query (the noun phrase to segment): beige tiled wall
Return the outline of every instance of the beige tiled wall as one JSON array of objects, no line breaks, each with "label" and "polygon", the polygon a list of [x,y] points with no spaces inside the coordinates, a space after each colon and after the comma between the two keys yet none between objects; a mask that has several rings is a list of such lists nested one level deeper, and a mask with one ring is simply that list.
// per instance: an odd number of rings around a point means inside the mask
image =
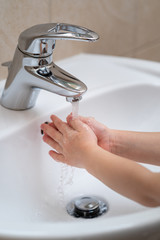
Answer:
[{"label": "beige tiled wall", "polygon": [[[97,32],[100,36],[100,40],[95,43],[90,43],[67,41],[57,41],[53,57],[55,61],[81,52],[97,53],[102,54],[123,56],[140,58],[158,61],[160,60],[160,32],[159,28],[160,24],[160,0],[0,0],[0,63],[7,61],[12,59],[20,32],[29,27],[36,24],[50,22],[63,22],[85,26]],[[0,66],[0,79],[6,78],[8,70]]]}]

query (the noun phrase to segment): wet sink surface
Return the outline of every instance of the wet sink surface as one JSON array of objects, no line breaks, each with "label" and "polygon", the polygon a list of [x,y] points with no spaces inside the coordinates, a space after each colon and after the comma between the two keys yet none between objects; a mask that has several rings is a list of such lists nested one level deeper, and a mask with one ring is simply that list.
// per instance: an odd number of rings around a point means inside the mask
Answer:
[{"label": "wet sink surface", "polygon": [[[40,124],[45,121],[48,121],[51,114],[55,114],[64,120],[71,111],[71,105],[62,97],[42,91],[37,101],[37,104],[34,109],[20,112],[11,111],[0,107],[1,125],[0,148],[1,158],[0,165],[0,189],[1,193],[0,204],[0,240],[4,237],[8,237],[8,239],[26,238],[31,239],[84,239],[88,237],[92,239],[105,239],[108,235],[114,239],[132,239],[132,237],[139,236],[141,240],[145,234],[155,234],[155,239],[159,239],[160,235],[158,228],[160,224],[160,208],[153,209],[144,207],[120,195],[113,191],[82,169],[77,169],[54,162],[48,155],[49,147],[42,142],[42,138],[40,130]],[[83,81],[79,66],[84,67],[83,75],[89,88],[88,92],[80,103],[80,115],[95,117],[98,121],[102,122],[110,128],[138,131],[160,131],[160,108],[158,103],[160,102],[160,82],[158,77],[158,70],[159,64],[142,61],[93,55],[83,54],[60,62],[59,64],[78,77]],[[67,203],[76,197],[90,195],[102,197],[108,203],[109,209],[106,214],[94,219],[77,219],[67,214],[66,209]],[[147,165],[145,166],[154,171],[159,171],[158,167]],[[90,70],[95,64],[97,69]],[[0,86],[2,90],[3,81]]]}]

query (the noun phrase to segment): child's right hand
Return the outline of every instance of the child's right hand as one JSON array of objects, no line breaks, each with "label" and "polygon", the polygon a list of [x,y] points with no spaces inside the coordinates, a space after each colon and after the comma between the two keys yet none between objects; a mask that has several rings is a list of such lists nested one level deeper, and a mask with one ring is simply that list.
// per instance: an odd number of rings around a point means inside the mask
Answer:
[{"label": "child's right hand", "polygon": [[[92,129],[96,136],[98,141],[98,145],[105,150],[112,152],[111,150],[114,140],[113,133],[112,135],[111,129],[107,128],[106,126],[101,123],[97,121],[92,117],[85,117],[79,116],[78,118],[83,122],[89,126]],[[72,117],[72,112],[67,118],[67,122],[69,123],[69,122]]]}]

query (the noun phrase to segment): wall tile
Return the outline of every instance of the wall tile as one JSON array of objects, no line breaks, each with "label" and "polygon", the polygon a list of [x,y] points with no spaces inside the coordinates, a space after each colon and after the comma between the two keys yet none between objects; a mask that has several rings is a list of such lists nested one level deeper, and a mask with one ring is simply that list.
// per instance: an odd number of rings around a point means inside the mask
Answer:
[{"label": "wall tile", "polygon": [[[97,32],[100,37],[99,41],[93,43],[89,43],[74,41],[57,41],[53,56],[54,61],[82,52],[124,56],[151,59],[159,62],[160,51],[155,51],[159,49],[160,39],[159,27],[160,23],[160,0],[76,0],[0,0],[0,39],[0,63],[7,61],[12,60],[20,32],[29,27],[36,24],[48,22],[64,22],[84,26]],[[7,74],[7,69],[0,66],[0,79],[6,78]]]},{"label": "wall tile", "polygon": [[58,42],[57,40],[57,46],[54,55],[56,59],[68,56],[82,51],[87,52],[106,54],[116,55],[120,55],[129,51],[129,50],[134,48],[135,24],[135,0],[87,0],[83,1],[75,0],[61,0],[57,1],[55,0],[51,0],[51,12],[52,10],[51,18],[53,22],[65,22],[84,26],[89,28],[95,31],[99,34],[100,38],[99,42],[93,43],[77,43],[68,41]]},{"label": "wall tile", "polygon": [[157,44],[151,45],[142,49],[137,50],[139,51],[136,50],[134,54],[134,57],[137,58],[143,59],[147,60],[156,61],[160,62],[160,42]]},{"label": "wall tile", "polygon": [[[48,22],[49,20],[49,0],[42,0],[44,1],[36,0],[0,0],[0,23],[1,21],[0,30],[0,40],[1,38],[0,45],[0,64],[3,62],[7,61],[12,60],[13,56],[17,43],[19,35],[23,30],[31,26],[39,23]],[[2,79],[6,78],[7,74],[7,69],[1,66],[0,67],[0,79]]]},{"label": "wall tile", "polygon": [[140,47],[147,43],[151,43],[156,40],[159,40],[160,43],[160,33],[159,29],[160,23],[160,1],[158,0],[136,0],[136,20],[135,18],[136,24],[136,37],[135,35],[136,44],[135,42],[136,47]]}]

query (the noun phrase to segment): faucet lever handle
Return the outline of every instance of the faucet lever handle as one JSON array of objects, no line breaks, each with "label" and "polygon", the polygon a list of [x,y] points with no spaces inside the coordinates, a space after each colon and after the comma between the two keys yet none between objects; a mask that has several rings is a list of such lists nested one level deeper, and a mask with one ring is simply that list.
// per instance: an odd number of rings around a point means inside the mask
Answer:
[{"label": "faucet lever handle", "polygon": [[74,25],[67,24],[63,23],[46,23],[48,24],[44,24],[36,25],[28,29],[27,29],[20,34],[18,42],[18,47],[22,52],[35,57],[43,56],[44,57],[51,55],[55,46],[55,41],[58,40],[64,40],[62,39],[69,40],[90,41],[94,41],[98,40],[99,36],[94,32],[86,28]]},{"label": "faucet lever handle", "polygon": [[54,29],[53,31],[51,30],[49,31],[46,37],[49,38],[51,38],[63,40],[63,39],[68,40],[88,41],[94,41],[98,40],[99,36],[94,32],[86,28],[75,25],[72,25],[64,23],[57,23],[56,28],[56,32]]}]

